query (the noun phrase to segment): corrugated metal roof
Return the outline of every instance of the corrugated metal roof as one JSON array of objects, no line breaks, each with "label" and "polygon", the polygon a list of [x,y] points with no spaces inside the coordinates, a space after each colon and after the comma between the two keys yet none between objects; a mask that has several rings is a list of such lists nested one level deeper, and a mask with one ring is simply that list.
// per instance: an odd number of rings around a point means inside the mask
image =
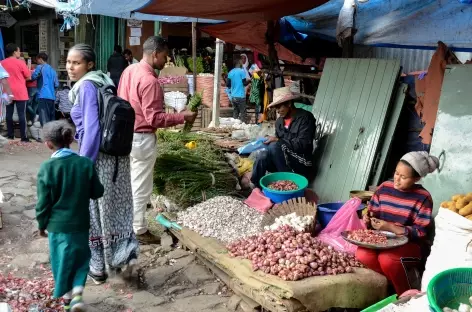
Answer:
[{"label": "corrugated metal roof", "polygon": [[[395,59],[400,61],[403,73],[410,73],[410,72],[426,70],[435,51],[431,50],[411,49],[400,48],[378,47],[356,45],[354,51],[354,57],[359,58]],[[472,53],[460,52],[455,52],[456,56],[463,62],[472,59]]]}]

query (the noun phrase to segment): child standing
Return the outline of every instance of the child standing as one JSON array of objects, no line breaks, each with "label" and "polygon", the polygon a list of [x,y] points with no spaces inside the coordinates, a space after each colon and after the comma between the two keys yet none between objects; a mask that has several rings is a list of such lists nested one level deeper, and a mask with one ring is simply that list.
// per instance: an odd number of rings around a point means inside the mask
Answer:
[{"label": "child standing", "polygon": [[82,300],[82,295],[89,269],[89,263],[91,255],[88,242],[90,224],[89,199],[97,199],[103,196],[104,189],[98,178],[93,162],[88,158],[79,156],[69,148],[74,138],[74,129],[66,120],[48,122],[44,127],[43,134],[45,144],[54,152],[49,160],[45,161],[40,167],[37,180],[37,186],[38,200],[36,208],[36,216],[38,223],[40,235],[49,238],[49,244],[52,270],[55,282],[54,298],[64,297],[64,311],[80,312],[85,311],[85,306]]}]

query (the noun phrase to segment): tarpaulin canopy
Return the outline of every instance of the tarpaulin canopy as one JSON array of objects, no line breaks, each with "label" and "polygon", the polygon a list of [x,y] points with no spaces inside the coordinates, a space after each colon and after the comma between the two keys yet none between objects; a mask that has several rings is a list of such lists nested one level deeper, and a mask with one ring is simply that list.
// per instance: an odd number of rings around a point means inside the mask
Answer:
[{"label": "tarpaulin canopy", "polygon": [[[387,46],[392,45],[418,47],[436,47],[438,41],[443,41],[457,50],[461,48],[472,49],[472,4],[466,4],[466,0],[375,0],[370,0],[365,3],[358,3],[355,21],[357,32],[354,38],[356,44]],[[337,22],[339,14],[344,2],[343,0],[331,0],[326,3],[307,12],[295,15],[289,19],[293,27],[298,31],[335,39]]]},{"label": "tarpaulin canopy", "polygon": [[[246,22],[240,21],[238,22],[230,22],[202,27],[200,29],[204,32],[212,36],[233,44],[242,46],[263,54],[268,56],[268,46],[265,42],[265,35],[268,23],[259,21],[255,22]],[[275,43],[275,46],[279,59],[296,63],[302,63],[302,59],[283,46],[279,43]]]},{"label": "tarpaulin canopy", "polygon": [[139,13],[173,16],[183,16],[232,21],[259,21],[276,20],[283,16],[295,14],[309,10],[326,2],[326,0],[234,0],[230,1],[226,0],[151,0],[138,11]]},{"label": "tarpaulin canopy", "polygon": [[101,15],[119,18],[144,20],[170,22],[170,23],[185,22],[218,23],[222,21],[204,19],[200,19],[182,16],[181,14],[174,16],[166,16],[151,14],[146,14],[135,12],[135,10],[139,9],[149,2],[149,0],[74,0],[64,3],[57,0],[29,0],[29,2],[45,7],[54,8],[59,11],[67,11],[76,14],[88,14]]}]

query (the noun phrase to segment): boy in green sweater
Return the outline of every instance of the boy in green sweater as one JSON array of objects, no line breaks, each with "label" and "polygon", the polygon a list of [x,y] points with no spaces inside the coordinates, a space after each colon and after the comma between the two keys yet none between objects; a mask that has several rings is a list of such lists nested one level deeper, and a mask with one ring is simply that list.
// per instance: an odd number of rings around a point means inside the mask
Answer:
[{"label": "boy in green sweater", "polygon": [[45,161],[41,166],[38,173],[37,184],[38,201],[36,208],[36,216],[38,223],[40,235],[49,238],[49,245],[52,270],[55,282],[54,298],[64,297],[64,311],[80,312],[85,311],[85,305],[82,300],[82,295],[89,269],[89,263],[91,255],[89,247],[89,230],[90,224],[89,199],[97,199],[103,196],[104,189],[98,178],[93,162],[88,158],[79,156],[69,148],[74,138],[74,129],[66,120],[48,122],[43,129],[43,138],[47,146],[54,152],[49,160]]}]

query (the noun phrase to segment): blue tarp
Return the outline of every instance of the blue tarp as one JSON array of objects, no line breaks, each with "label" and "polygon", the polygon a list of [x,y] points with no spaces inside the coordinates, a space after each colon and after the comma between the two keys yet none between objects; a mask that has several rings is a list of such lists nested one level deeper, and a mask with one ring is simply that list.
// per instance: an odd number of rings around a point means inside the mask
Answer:
[{"label": "blue tarp", "polygon": [[67,3],[56,3],[56,10],[64,9],[68,10],[72,8],[72,12],[76,14],[92,14],[101,15],[119,18],[155,21],[160,21],[173,23],[182,22],[192,22],[197,21],[201,23],[219,23],[220,21],[205,19],[190,18],[186,17],[154,15],[149,14],[133,13],[147,4],[150,0],[73,0],[74,5]]},{"label": "blue tarp", "polygon": [[[364,3],[358,3],[357,7],[356,24],[357,32],[354,38],[356,44],[384,46],[437,47],[437,42],[442,41],[456,50],[472,50],[472,5],[455,0],[370,0]],[[314,35],[335,40],[338,16],[344,1],[340,0],[332,0],[327,3],[311,10],[288,18],[295,30],[308,35]]]}]

